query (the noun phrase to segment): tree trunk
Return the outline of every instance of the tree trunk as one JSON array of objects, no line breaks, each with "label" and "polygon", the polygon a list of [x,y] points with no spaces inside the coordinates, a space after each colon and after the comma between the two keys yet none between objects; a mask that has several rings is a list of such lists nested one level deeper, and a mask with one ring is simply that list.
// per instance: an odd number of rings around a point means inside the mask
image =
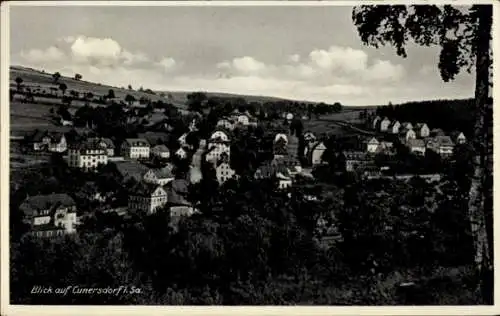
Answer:
[{"label": "tree trunk", "polygon": [[[474,103],[475,115],[474,133],[472,141],[474,146],[475,152],[473,160],[474,173],[471,180],[471,185],[469,193],[468,210],[468,214],[471,226],[471,231],[475,249],[474,262],[479,276],[489,275],[488,271],[492,271],[492,267],[491,246],[488,242],[488,236],[486,226],[486,218],[485,214],[493,211],[489,209],[485,209],[485,197],[487,189],[486,184],[487,174],[488,150],[488,135],[491,131],[487,117],[489,90],[490,46],[490,42],[492,18],[492,5],[478,5],[477,10],[479,21],[476,48],[476,76],[475,99]],[[486,282],[481,278],[479,286],[483,294],[483,300],[488,302],[492,299],[484,296],[492,296],[491,294],[485,293],[484,284],[490,282]]]}]

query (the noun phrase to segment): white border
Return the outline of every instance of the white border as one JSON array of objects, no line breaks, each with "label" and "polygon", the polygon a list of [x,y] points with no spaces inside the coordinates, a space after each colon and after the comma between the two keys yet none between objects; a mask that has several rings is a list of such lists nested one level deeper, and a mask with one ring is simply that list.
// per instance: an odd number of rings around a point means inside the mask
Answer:
[{"label": "white border", "polygon": [[[8,146],[10,133],[9,124],[10,116],[9,112],[8,85],[10,52],[9,47],[9,6],[16,6],[177,6],[345,6],[377,4],[448,4],[459,5],[482,4],[492,4],[494,8],[492,33],[494,38],[493,43],[493,55],[495,59],[500,50],[500,44],[496,37],[499,33],[500,2],[480,0],[476,1],[453,0],[447,1],[438,0],[430,1],[421,0],[409,1],[396,0],[392,1],[290,1],[157,1],[60,1],[27,1],[5,2],[1,3],[0,28],[1,32],[0,123],[0,176],[1,210],[0,214],[1,260],[0,288],[1,298],[1,315],[133,315],[157,315],[161,314],[176,315],[180,313],[192,315],[233,315],[237,313],[244,315],[256,314],[267,315],[426,315],[493,315],[500,310],[497,306],[500,299],[500,289],[496,285],[495,297],[496,306],[453,306],[419,307],[412,306],[390,307],[277,307],[271,306],[233,307],[211,306],[184,307],[172,306],[37,306],[9,305],[9,268],[8,264],[9,254],[9,150]],[[496,159],[496,154],[500,148],[495,135],[500,132],[500,126],[494,126],[494,170],[499,170],[500,166]],[[499,70],[498,64],[494,62],[494,72],[493,79],[497,88],[496,81]],[[498,235],[495,231],[495,240],[494,253],[499,254],[499,249]],[[494,101],[500,97],[500,88],[493,91]],[[498,227],[500,217],[494,215],[494,228]],[[498,205],[500,194],[494,194],[494,205]],[[497,111],[493,112],[495,123],[497,120]],[[499,278],[495,276],[495,285],[499,283]],[[494,266],[497,267],[496,259]],[[494,177],[496,184],[496,173]]]}]

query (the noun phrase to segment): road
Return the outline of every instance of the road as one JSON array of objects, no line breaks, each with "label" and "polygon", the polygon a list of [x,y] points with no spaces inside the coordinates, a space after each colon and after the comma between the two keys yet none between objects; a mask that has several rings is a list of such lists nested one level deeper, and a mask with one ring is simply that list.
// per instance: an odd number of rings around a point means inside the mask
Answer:
[{"label": "road", "polygon": [[200,145],[197,151],[193,154],[191,163],[190,168],[190,181],[191,183],[195,183],[199,182],[202,178],[202,173],[201,169],[202,157],[206,145],[200,141]]}]

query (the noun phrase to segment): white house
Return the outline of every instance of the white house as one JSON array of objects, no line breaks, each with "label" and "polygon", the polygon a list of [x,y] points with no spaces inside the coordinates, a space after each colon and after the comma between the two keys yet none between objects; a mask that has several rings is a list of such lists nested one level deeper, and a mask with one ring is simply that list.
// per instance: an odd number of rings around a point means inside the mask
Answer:
[{"label": "white house", "polygon": [[266,179],[273,178],[278,181],[278,189],[285,189],[291,187],[293,183],[292,178],[288,169],[284,165],[280,164],[274,164],[268,163],[259,167],[256,171],[254,177],[257,179]]},{"label": "white house", "polygon": [[225,142],[227,142],[229,141],[229,137],[227,133],[225,131],[221,130],[215,130],[210,137],[210,140],[217,140]]},{"label": "white house", "polygon": [[372,137],[368,139],[365,141],[366,148],[366,151],[371,153],[375,153],[379,147],[380,142],[374,137]]},{"label": "white house", "polygon": [[106,153],[108,157],[114,156],[114,152],[115,148],[114,144],[112,140],[108,138],[88,138],[87,141],[90,142],[96,142],[98,145],[106,150]]},{"label": "white house", "polygon": [[250,120],[248,115],[244,114],[239,114],[241,115],[238,115],[237,119],[237,123],[247,126],[245,125],[249,125]]},{"label": "white house", "polygon": [[158,169],[152,169],[147,172],[144,176],[143,180],[148,183],[150,183],[157,184],[162,186],[167,184],[172,181],[175,177],[173,173],[173,166],[171,165],[166,166],[166,167]]},{"label": "white house", "polygon": [[307,143],[312,142],[316,140],[316,137],[314,133],[312,132],[306,132],[305,134],[304,132],[303,138]]},{"label": "white house", "polygon": [[321,164],[323,161],[322,159],[324,151],[326,150],[326,147],[323,142],[319,142],[312,146],[310,153],[311,157],[310,161],[313,166]]},{"label": "white house", "polygon": [[178,143],[182,146],[186,145],[187,144],[186,140],[188,133],[185,133],[181,135],[178,139]]},{"label": "white house", "polygon": [[383,117],[385,118],[380,121],[380,131],[383,132],[387,131],[389,126],[391,122],[387,117]]},{"label": "white house", "polygon": [[73,121],[68,120],[64,120],[61,116],[60,120],[60,124],[63,126],[73,126]]},{"label": "white house", "polygon": [[37,237],[53,237],[76,232],[77,218],[76,203],[68,194],[50,194],[48,195],[40,195],[28,197],[18,208],[24,213],[24,221],[31,226],[31,234]]},{"label": "white house", "polygon": [[426,123],[417,123],[414,128],[420,138],[424,138],[429,137],[430,133],[430,130]]},{"label": "white house", "polygon": [[162,145],[157,145],[152,148],[151,151],[151,155],[155,156],[159,158],[168,159],[170,156],[170,152],[166,145],[160,144]]},{"label": "white house", "polygon": [[407,141],[407,145],[410,150],[410,152],[414,153],[418,155],[425,155],[426,150],[426,146],[425,142],[421,139],[410,139]]},{"label": "white house", "polygon": [[231,149],[230,144],[227,142],[215,140],[211,140],[208,144],[207,152],[205,157],[206,161],[213,162],[213,163],[217,162],[220,158],[222,154],[226,154],[229,159]]},{"label": "white house", "polygon": [[88,139],[80,143],[71,144],[68,150],[68,157],[67,162],[69,167],[83,169],[87,171],[97,168],[100,165],[106,165],[108,162],[107,148],[101,144],[99,139],[91,138],[93,139]]},{"label": "white house", "polygon": [[397,120],[392,122],[391,123],[388,128],[389,132],[389,133],[394,134],[398,134],[400,130],[401,124]]},{"label": "white house", "polygon": [[229,130],[233,130],[234,128],[234,124],[230,121],[229,120],[224,118],[219,120],[216,125],[218,127],[224,128]]},{"label": "white house", "polygon": [[455,131],[451,133],[452,140],[457,144],[462,144],[466,143],[467,140],[464,134],[465,133],[463,133],[459,131]]},{"label": "white house", "polygon": [[373,120],[372,123],[372,127],[373,129],[377,129],[378,125],[378,124],[381,120],[380,116],[376,116]]},{"label": "white house", "polygon": [[215,167],[216,172],[216,176],[219,183],[220,184],[222,184],[228,180],[235,176],[235,170],[234,170],[230,167],[229,163],[225,161],[221,161],[220,163],[216,164],[216,169]]},{"label": "white house", "polygon": [[128,138],[122,143],[121,150],[121,155],[124,157],[134,159],[149,158],[150,154],[150,145],[146,139],[140,138]]},{"label": "white house", "polygon": [[167,203],[167,193],[164,188],[160,185],[147,183],[140,183],[135,187],[133,188],[130,194],[128,202],[128,208],[131,210],[138,210],[146,212],[147,214],[151,214],[157,211],[157,209],[163,206]]},{"label": "white house", "polygon": [[432,150],[437,153],[444,157],[448,157],[452,155],[453,153],[454,148],[454,144],[450,137],[448,136],[437,136],[433,138],[429,138],[426,145],[428,149]]},{"label": "white house", "polygon": [[283,139],[287,144],[288,142],[288,138],[286,134],[282,133],[278,133],[276,135],[275,134],[274,143],[278,142],[279,139]]},{"label": "white house", "polygon": [[187,151],[183,148],[182,147],[178,149],[175,153],[175,155],[181,159],[186,159],[187,157]]},{"label": "white house", "polygon": [[414,130],[412,129],[407,129],[403,128],[400,132],[400,138],[404,140],[406,142],[410,139],[414,139],[416,138],[416,134]]}]

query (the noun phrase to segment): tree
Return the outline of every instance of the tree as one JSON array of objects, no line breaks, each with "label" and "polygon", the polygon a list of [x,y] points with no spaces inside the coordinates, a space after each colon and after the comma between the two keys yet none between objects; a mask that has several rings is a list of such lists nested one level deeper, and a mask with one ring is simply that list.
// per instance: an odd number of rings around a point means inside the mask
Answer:
[{"label": "tree", "polygon": [[115,97],[115,94],[113,89],[109,89],[107,96],[107,98],[112,99],[116,98]]},{"label": "tree", "polygon": [[132,90],[132,87],[129,83],[128,88],[128,90]]},{"label": "tree", "polygon": [[18,93],[20,93],[23,81],[24,80],[20,77],[17,77],[15,80],[15,81],[17,85],[17,89]]},{"label": "tree", "polygon": [[62,92],[63,96],[64,95],[67,89],[67,85],[65,83],[61,83],[59,86],[59,88]]},{"label": "tree", "polygon": [[137,100],[136,99],[133,95],[127,94],[125,98],[125,101],[130,105],[128,106],[132,106],[132,103]]},{"label": "tree", "polygon": [[[362,41],[366,44],[376,47],[389,44],[396,48],[396,53],[403,58],[407,56],[405,48],[407,41],[411,39],[421,46],[441,46],[438,66],[443,81],[449,82],[464,69],[469,72],[475,67],[476,76],[475,99],[474,103],[475,117],[473,140],[474,153],[473,160],[474,171],[469,190],[468,213],[475,250],[474,259],[478,275],[492,275],[492,246],[488,242],[488,236],[485,219],[490,217],[485,213],[493,211],[484,207],[485,196],[490,190],[487,186],[489,156],[488,147],[492,131],[487,118],[491,105],[489,101],[490,86],[491,44],[492,5],[473,5],[465,13],[450,5],[439,7],[434,5],[416,6],[394,6],[383,5],[379,6],[360,6],[353,9],[352,17]],[[478,287],[482,292],[484,301],[490,301],[492,291],[485,288],[486,278],[482,278]]]},{"label": "tree", "polygon": [[61,77],[61,74],[58,72],[57,72],[53,74],[52,77],[54,81],[54,83],[57,83]]},{"label": "tree", "polygon": [[82,79],[82,75],[77,73],[76,75],[75,73],[74,79],[78,81]]}]

